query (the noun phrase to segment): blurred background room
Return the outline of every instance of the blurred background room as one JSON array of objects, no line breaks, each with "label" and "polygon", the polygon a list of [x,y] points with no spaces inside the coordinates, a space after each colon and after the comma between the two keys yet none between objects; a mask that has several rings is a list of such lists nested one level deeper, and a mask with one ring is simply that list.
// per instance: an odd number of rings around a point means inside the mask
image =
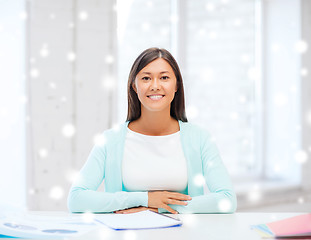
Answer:
[{"label": "blurred background room", "polygon": [[[180,66],[184,81],[186,98],[186,112],[189,121],[201,125],[212,133],[233,181],[238,197],[238,211],[287,212],[311,212],[311,0],[0,0],[0,206],[18,209],[67,211],[66,200],[70,185],[83,165],[94,143],[104,141],[100,134],[105,130],[125,121],[127,112],[127,79],[131,65],[140,52],[149,47],[167,48],[176,58]],[[199,177],[196,184],[204,184]]]}]

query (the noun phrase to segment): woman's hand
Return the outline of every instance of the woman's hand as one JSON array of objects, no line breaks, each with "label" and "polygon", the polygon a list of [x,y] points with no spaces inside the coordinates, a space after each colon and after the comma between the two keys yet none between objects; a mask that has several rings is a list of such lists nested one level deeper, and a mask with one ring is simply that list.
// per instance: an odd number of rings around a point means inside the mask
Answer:
[{"label": "woman's hand", "polygon": [[133,207],[135,208],[131,208],[122,210],[115,211],[116,214],[123,214],[134,213],[147,210],[152,210],[150,211],[158,212],[158,209],[157,208],[143,207]]},{"label": "woman's hand", "polygon": [[151,191],[153,192],[148,192],[148,207],[155,208],[163,208],[170,212],[175,214],[179,212],[177,212],[167,205],[169,204],[178,205],[185,205],[189,204],[185,201],[188,201],[192,199],[189,195],[187,195],[175,192],[161,191]]}]

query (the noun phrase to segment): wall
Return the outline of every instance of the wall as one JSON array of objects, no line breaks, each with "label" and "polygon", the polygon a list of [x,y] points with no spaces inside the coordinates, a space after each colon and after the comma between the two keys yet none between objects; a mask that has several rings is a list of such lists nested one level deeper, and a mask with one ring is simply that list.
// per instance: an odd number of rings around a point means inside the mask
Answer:
[{"label": "wall", "polygon": [[27,88],[29,99],[28,112],[30,119],[27,131],[27,165],[28,207],[32,210],[66,210],[66,199],[72,180],[85,161],[99,133],[112,126],[114,119],[112,111],[115,97],[113,84],[116,71],[112,64],[115,60],[116,52],[116,19],[114,9],[114,0],[57,0],[53,1],[45,0],[34,0],[28,2],[29,21],[28,26],[28,51],[27,56],[29,73]]},{"label": "wall", "polygon": [[[309,44],[309,48],[306,53],[302,55],[302,66],[304,70],[302,72],[301,86],[302,100],[301,98],[302,108],[301,123],[303,131],[302,132],[302,148],[307,152],[309,156],[303,166],[302,171],[302,177],[303,187],[305,191],[311,192],[311,48],[311,23],[311,2],[307,0],[301,0],[301,6],[302,12],[301,19],[302,25],[301,29],[302,33],[301,34],[302,38],[305,42]],[[307,74],[303,73],[307,69]]]}]

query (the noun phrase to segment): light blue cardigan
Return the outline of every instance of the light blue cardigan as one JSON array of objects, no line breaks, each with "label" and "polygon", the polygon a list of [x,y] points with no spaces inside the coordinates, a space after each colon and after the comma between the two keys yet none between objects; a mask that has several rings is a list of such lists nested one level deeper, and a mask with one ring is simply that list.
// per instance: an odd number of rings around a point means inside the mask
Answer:
[{"label": "light blue cardigan", "polygon": [[[104,144],[94,146],[85,164],[81,170],[77,179],[73,184],[70,190],[68,198],[68,207],[71,212],[112,212],[118,210],[141,206],[148,207],[148,192],[127,192],[124,187],[122,180],[122,174],[121,167],[123,156],[125,140],[127,128],[129,122],[125,122],[117,128],[104,131],[102,136],[105,140]],[[235,211],[237,203],[235,194],[227,171],[221,160],[218,150],[209,133],[195,125],[179,121],[181,142],[185,157],[187,161],[188,175],[188,186],[185,193],[192,197],[187,206],[175,205],[170,205],[172,208],[180,213],[231,213]],[[203,187],[200,180],[203,176],[210,192],[204,195]],[[96,190],[104,180],[105,192],[100,192]],[[165,209],[159,209],[159,212],[165,212]]]}]

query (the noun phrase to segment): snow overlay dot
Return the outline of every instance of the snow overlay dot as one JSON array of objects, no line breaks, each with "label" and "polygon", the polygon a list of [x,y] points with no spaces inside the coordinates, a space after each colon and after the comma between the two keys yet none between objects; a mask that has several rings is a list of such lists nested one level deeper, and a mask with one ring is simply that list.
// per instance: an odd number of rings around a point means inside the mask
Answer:
[{"label": "snow overlay dot", "polygon": [[74,125],[73,125],[69,123],[70,124],[65,124],[62,129],[63,136],[68,137],[66,138],[71,138],[75,133],[76,130],[75,129]]},{"label": "snow overlay dot", "polygon": [[87,20],[88,18],[88,13],[85,11],[81,11],[79,14],[79,19],[83,21]]},{"label": "snow overlay dot", "polygon": [[67,55],[67,56],[68,61],[72,61],[71,62],[76,60],[76,54],[73,52],[69,52]]},{"label": "snow overlay dot", "polygon": [[106,143],[106,138],[102,135],[104,134],[97,134],[93,137],[93,141],[95,145],[100,146],[104,146]]},{"label": "snow overlay dot", "polygon": [[43,148],[41,148],[38,152],[38,153],[41,159],[42,158],[46,158],[48,156],[48,152],[47,149]]},{"label": "snow overlay dot", "polygon": [[295,155],[295,159],[298,163],[303,164],[306,162],[308,158],[308,154],[304,151],[302,150],[300,150],[296,152]]},{"label": "snow overlay dot", "polygon": [[195,185],[199,186],[203,186],[205,182],[204,176],[202,174],[198,174],[194,177],[194,181]]},{"label": "snow overlay dot", "polygon": [[49,196],[50,196],[50,198],[57,200],[58,200],[62,199],[64,195],[64,191],[62,187],[58,186],[55,186],[51,188]]},{"label": "snow overlay dot", "polygon": [[219,207],[220,212],[229,212],[231,210],[232,206],[231,202],[227,199],[223,199],[221,200],[220,200],[218,204],[218,209]]},{"label": "snow overlay dot", "polygon": [[306,52],[308,48],[308,46],[307,42],[306,42],[303,40],[298,40],[300,41],[296,42],[295,47],[295,49],[297,52],[302,54]]}]

